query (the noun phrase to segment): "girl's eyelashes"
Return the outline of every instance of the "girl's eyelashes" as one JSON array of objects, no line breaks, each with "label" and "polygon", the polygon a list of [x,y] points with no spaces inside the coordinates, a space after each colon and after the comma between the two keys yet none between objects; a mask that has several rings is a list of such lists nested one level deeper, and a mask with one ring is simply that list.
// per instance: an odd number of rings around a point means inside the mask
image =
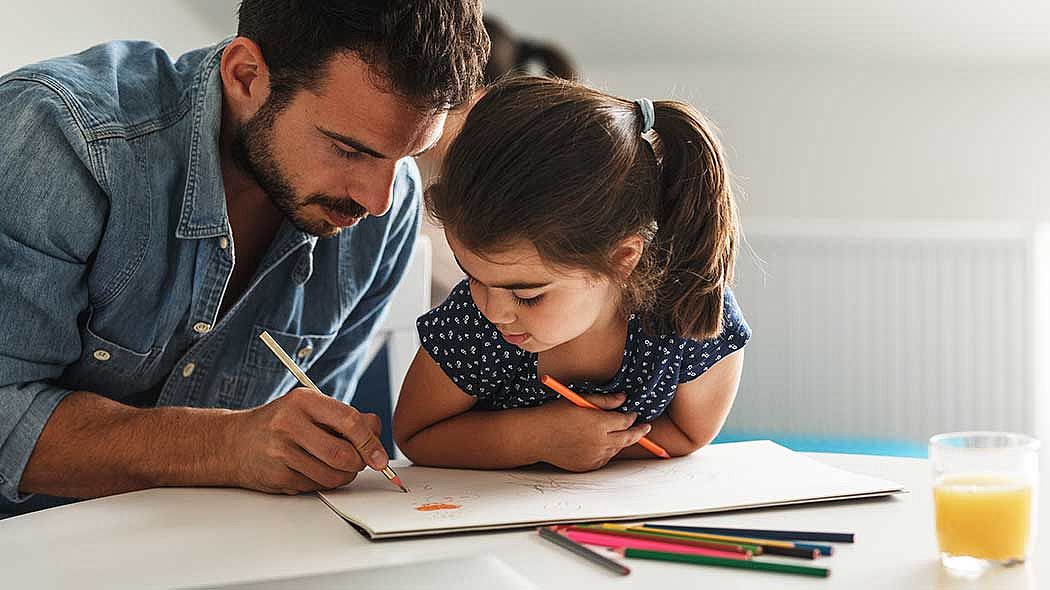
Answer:
[{"label": "girl's eyelashes", "polygon": [[[538,304],[543,297],[543,293],[533,297],[527,298],[520,297],[515,295],[514,298],[516,304],[527,306],[533,306]],[[467,278],[469,284],[473,285],[480,284],[476,279],[468,275]]]},{"label": "girl's eyelashes", "polygon": [[540,302],[543,297],[543,294],[528,298],[524,298],[515,296],[515,303],[526,306],[532,306],[536,305]]}]

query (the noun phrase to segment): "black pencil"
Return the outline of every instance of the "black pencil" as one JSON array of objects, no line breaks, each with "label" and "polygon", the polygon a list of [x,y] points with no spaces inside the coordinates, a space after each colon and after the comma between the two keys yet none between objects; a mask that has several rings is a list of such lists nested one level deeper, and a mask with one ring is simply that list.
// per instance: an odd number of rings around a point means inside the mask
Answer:
[{"label": "black pencil", "polygon": [[716,527],[706,527],[654,524],[647,523],[643,526],[705,534],[733,535],[737,536],[759,538],[771,540],[804,541],[816,541],[854,543],[854,533],[846,533],[801,531],[788,531],[738,528]]},{"label": "black pencil", "polygon": [[570,551],[620,575],[626,575],[630,574],[630,569],[617,561],[607,558],[597,553],[582,545],[577,543],[566,537],[545,527],[540,527],[538,530],[540,536]]}]

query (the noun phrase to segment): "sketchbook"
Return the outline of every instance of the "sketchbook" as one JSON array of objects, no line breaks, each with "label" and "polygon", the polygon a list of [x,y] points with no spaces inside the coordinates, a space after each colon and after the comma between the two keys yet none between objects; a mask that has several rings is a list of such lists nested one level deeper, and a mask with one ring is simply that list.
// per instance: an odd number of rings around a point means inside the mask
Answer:
[{"label": "sketchbook", "polygon": [[321,499],[341,517],[363,530],[372,539],[379,539],[536,526],[570,522],[634,520],[772,506],[889,495],[905,491],[900,484],[835,468],[767,440],[710,445],[691,455],[667,460],[631,460],[614,462],[592,473],[571,473],[548,467],[493,471],[429,468],[402,461],[390,462],[411,492],[401,493],[376,471],[361,472],[355,481],[339,489],[319,493]]}]

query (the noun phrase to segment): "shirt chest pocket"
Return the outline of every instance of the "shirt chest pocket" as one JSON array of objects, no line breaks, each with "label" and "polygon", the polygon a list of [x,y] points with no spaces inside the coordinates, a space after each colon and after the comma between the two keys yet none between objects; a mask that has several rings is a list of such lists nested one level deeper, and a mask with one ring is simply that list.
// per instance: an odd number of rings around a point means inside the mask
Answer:
[{"label": "shirt chest pocket", "polygon": [[[270,335],[277,344],[303,372],[307,372],[331,344],[337,334],[301,334],[271,329],[257,324],[253,329],[253,335],[248,345],[244,362],[244,370],[240,371],[237,386],[230,392],[227,399],[221,399],[221,405],[228,407],[249,407],[259,405],[282,395],[292,388],[300,386],[298,381],[259,336],[264,331]],[[310,376],[315,379],[320,376]]]},{"label": "shirt chest pocket", "polygon": [[135,394],[150,386],[155,379],[154,373],[156,366],[164,351],[164,346],[154,346],[142,351],[132,349],[111,338],[104,337],[91,329],[90,325],[85,325],[81,330],[81,357],[78,363],[69,367],[63,377],[67,387],[105,392],[110,397]]}]

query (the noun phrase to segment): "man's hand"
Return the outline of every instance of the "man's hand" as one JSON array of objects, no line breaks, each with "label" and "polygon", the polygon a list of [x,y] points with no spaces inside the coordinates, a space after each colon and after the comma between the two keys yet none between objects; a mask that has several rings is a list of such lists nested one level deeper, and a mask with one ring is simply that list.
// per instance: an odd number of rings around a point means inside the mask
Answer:
[{"label": "man's hand", "polygon": [[[649,424],[632,425],[638,416],[635,412],[625,413],[579,408],[563,398],[545,404],[536,409],[539,426],[542,430],[545,441],[544,461],[569,471],[579,472],[594,470],[603,466],[624,448],[633,445],[652,428]],[[585,399],[604,410],[612,410],[623,404],[626,395],[618,394],[583,395]]]},{"label": "man's hand", "polygon": [[272,493],[294,494],[323,489],[333,489],[351,482],[366,465],[378,470],[387,466],[388,457],[379,439],[380,419],[375,414],[363,414],[343,403],[307,388],[300,387],[265,405],[237,415],[238,425],[234,430],[233,447],[236,451],[230,459],[236,463],[233,474],[237,486]]}]

